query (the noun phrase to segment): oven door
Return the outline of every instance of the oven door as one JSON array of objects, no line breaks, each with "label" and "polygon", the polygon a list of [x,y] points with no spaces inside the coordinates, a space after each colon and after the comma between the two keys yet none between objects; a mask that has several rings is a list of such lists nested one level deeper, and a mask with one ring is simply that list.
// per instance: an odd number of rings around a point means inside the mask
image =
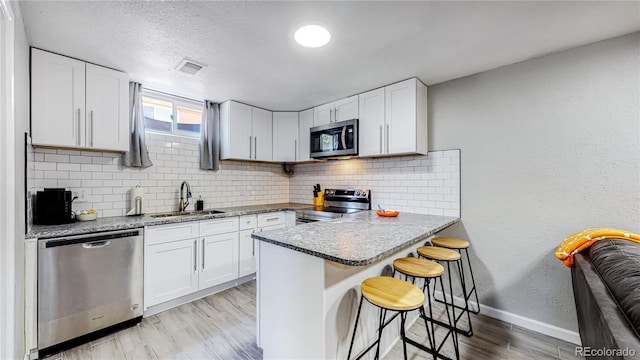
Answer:
[{"label": "oven door", "polygon": [[350,156],[357,155],[358,151],[358,119],[349,120],[310,128],[310,154],[311,158],[321,158],[343,156]]}]

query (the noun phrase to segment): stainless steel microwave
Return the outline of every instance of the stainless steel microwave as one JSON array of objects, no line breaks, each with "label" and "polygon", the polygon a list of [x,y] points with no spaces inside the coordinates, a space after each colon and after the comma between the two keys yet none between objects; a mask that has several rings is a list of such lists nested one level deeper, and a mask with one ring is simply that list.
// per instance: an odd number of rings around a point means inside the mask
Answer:
[{"label": "stainless steel microwave", "polygon": [[345,156],[354,156],[358,154],[358,118],[314,127],[310,129],[310,158],[317,158],[338,157]]}]

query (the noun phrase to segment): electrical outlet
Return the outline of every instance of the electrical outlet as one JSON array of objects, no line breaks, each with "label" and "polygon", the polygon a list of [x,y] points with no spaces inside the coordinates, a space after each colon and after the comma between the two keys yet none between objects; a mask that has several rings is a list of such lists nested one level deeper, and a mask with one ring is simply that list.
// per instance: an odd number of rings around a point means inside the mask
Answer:
[{"label": "electrical outlet", "polygon": [[75,191],[72,194],[73,197],[77,197],[76,202],[86,202],[86,190],[82,189],[81,190]]}]

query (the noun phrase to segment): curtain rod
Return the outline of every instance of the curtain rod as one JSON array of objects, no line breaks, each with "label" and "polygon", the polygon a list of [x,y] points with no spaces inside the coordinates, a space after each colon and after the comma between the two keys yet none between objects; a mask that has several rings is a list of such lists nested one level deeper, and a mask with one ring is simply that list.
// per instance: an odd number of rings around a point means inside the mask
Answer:
[{"label": "curtain rod", "polygon": [[176,98],[180,98],[186,100],[200,103],[204,103],[204,100],[199,100],[169,93],[145,87],[143,84],[143,89],[146,91],[158,94],[172,97]]}]

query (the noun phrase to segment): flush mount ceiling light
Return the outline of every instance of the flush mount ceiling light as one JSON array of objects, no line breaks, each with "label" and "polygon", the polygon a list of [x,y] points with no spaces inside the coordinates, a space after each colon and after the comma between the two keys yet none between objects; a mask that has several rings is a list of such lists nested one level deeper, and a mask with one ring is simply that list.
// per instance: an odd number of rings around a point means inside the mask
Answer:
[{"label": "flush mount ceiling light", "polygon": [[300,27],[295,33],[294,37],[297,43],[304,47],[312,48],[316,48],[321,47],[327,44],[330,40],[331,36],[328,30],[321,26],[317,25],[308,25]]}]

